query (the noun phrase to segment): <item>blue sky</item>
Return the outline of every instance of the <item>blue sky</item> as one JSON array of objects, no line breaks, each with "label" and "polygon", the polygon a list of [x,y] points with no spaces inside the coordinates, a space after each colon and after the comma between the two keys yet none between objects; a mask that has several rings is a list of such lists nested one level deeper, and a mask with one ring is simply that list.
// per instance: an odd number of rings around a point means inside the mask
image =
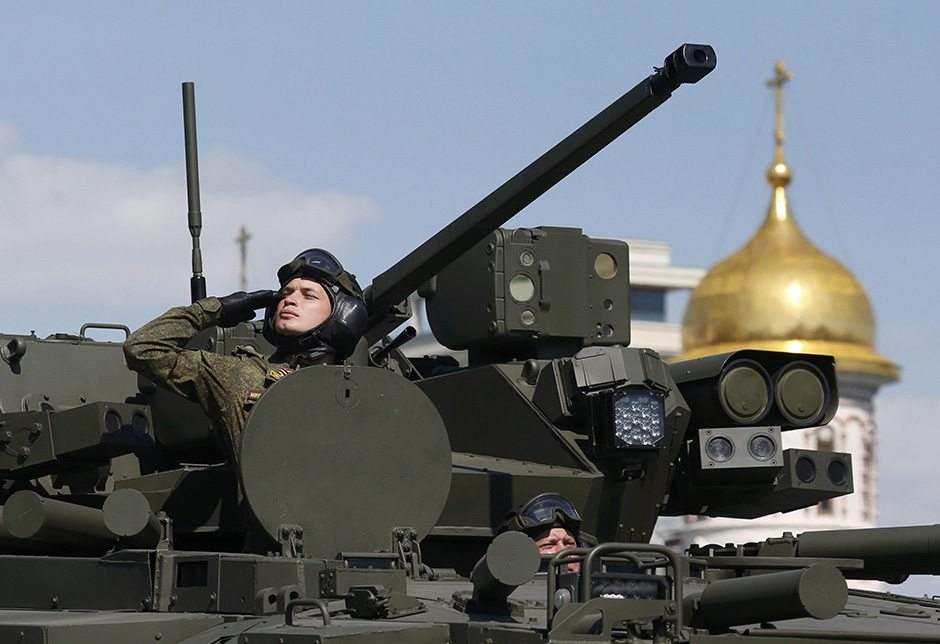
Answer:
[{"label": "blue sky", "polygon": [[251,287],[268,287],[275,267],[304,247],[320,244],[335,249],[365,283],[629,88],[681,42],[708,42],[718,51],[718,70],[699,84],[681,88],[669,102],[509,223],[513,225],[577,225],[593,236],[661,239],[671,242],[676,264],[707,267],[740,246],[760,223],[770,194],[763,175],[771,157],[772,102],[765,84],[776,58],[783,57],[796,77],[787,90],[787,155],[795,177],[789,193],[797,219],[812,239],[854,271],[869,291],[878,322],[878,348],[903,367],[903,380],[882,394],[882,516],[886,523],[940,521],[929,450],[907,448],[932,439],[940,404],[936,374],[940,224],[937,220],[940,86],[935,46],[940,10],[934,3],[833,2],[749,3],[383,3],[6,2],[0,5],[0,55],[6,70],[0,97],[0,262],[8,304],[0,310],[0,328],[7,332],[76,330],[84,321],[124,321],[133,327],[187,297],[189,248],[185,219],[179,82],[196,80],[209,292],[226,293],[237,288],[234,236],[242,223],[251,230]]}]

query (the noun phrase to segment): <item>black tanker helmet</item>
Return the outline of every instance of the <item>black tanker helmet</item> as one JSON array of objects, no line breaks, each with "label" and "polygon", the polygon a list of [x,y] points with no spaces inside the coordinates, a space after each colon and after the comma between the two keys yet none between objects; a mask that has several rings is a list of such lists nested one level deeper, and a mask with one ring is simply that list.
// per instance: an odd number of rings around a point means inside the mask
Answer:
[{"label": "black tanker helmet", "polygon": [[301,276],[321,283],[331,300],[331,314],[325,321],[313,329],[299,336],[284,336],[274,329],[274,316],[276,305],[268,307],[265,313],[263,332],[264,337],[281,351],[288,353],[299,353],[322,347],[333,350],[338,361],[349,356],[366,330],[368,315],[361,289],[354,275],[345,271],[335,256],[323,249],[313,248],[302,252],[278,270],[277,275],[281,288],[293,279]]},{"label": "black tanker helmet", "polygon": [[512,510],[497,528],[497,534],[508,531],[520,531],[532,536],[556,526],[561,527],[569,531],[576,540],[580,542],[581,517],[571,501],[560,494],[553,492],[545,492],[534,497],[524,504]]}]

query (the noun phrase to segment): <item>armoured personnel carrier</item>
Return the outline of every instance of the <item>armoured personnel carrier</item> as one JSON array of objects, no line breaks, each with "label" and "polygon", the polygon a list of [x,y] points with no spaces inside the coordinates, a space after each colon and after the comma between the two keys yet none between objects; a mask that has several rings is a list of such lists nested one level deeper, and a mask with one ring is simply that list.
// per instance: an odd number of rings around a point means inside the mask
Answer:
[{"label": "armoured personnel carrier", "polygon": [[[368,337],[345,365],[304,368],[274,383],[250,411],[238,464],[227,461],[202,410],[128,371],[119,344],[92,340],[90,323],[77,335],[3,336],[0,340],[0,642],[320,643],[481,644],[560,642],[723,642],[940,641],[940,601],[847,590],[846,578],[896,582],[908,575],[940,573],[940,526],[787,534],[758,543],[700,546],[682,554],[648,542],[658,516],[691,514],[748,518],[800,508],[852,491],[851,455],[782,449],[781,432],[827,423],[838,401],[833,360],[827,356],[744,351],[670,365],[650,350],[630,347],[628,247],[621,241],[590,238],[577,228],[503,229],[506,221],[670,97],[681,84],[697,82],[715,67],[715,52],[706,45],[682,45],[659,69],[373,281],[366,293],[370,314]],[[543,559],[528,536],[514,531],[494,536],[494,528],[511,508],[546,490],[563,494],[578,508],[587,538],[577,547]],[[444,345],[469,352],[465,367],[443,355],[408,360],[399,347],[413,332],[387,337],[409,317],[407,297],[416,290],[425,298],[431,330]],[[195,298],[206,293],[198,244],[200,226],[192,85],[184,87]],[[267,350],[256,323],[198,335],[191,346],[224,354],[243,344]]]}]

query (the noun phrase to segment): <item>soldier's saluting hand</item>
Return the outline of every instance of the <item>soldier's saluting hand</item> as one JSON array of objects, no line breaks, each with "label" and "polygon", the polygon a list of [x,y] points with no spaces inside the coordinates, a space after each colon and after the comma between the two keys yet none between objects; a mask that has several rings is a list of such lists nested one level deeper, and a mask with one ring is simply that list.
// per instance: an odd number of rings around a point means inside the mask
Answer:
[{"label": "soldier's saluting hand", "polygon": [[[209,416],[216,428],[222,429],[234,458],[238,458],[242,433],[249,409],[269,385],[294,369],[314,365],[340,363],[351,354],[366,329],[368,317],[362,291],[353,275],[347,272],[332,253],[317,248],[304,251],[277,271],[280,290],[241,291],[222,297],[205,297],[188,306],[174,308],[138,329],[123,345],[128,366],[157,384],[199,404]],[[232,355],[220,355],[209,351],[189,349],[185,346],[196,333],[212,326],[230,326],[253,319],[258,309],[264,309],[263,335],[277,350],[267,358],[249,346],[237,347]]]}]

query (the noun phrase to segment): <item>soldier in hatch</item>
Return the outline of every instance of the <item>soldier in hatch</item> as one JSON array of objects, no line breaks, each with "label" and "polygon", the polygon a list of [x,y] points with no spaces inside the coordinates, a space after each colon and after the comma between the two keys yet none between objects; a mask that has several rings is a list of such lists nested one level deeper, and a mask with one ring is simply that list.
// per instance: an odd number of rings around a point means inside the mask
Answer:
[{"label": "soldier in hatch", "polygon": [[[497,534],[509,531],[521,531],[534,540],[541,555],[553,555],[567,548],[574,548],[580,546],[581,530],[581,517],[577,510],[569,499],[555,492],[547,492],[538,495],[511,511],[497,528]],[[568,564],[568,571],[575,571],[579,569],[577,564]]]},{"label": "soldier in hatch", "polygon": [[[249,409],[272,383],[296,369],[307,366],[340,363],[350,355],[366,329],[367,313],[361,290],[353,275],[347,272],[333,255],[321,249],[309,249],[278,270],[279,291],[237,292],[221,298],[207,297],[188,306],[174,308],[137,330],[123,345],[128,367],[158,384],[199,404],[222,432],[234,458],[238,460],[242,433]],[[197,332],[212,326],[230,326],[253,319],[255,310],[264,308],[265,312],[263,335],[277,350],[268,359],[249,346],[239,347],[229,356],[184,347]]]}]

